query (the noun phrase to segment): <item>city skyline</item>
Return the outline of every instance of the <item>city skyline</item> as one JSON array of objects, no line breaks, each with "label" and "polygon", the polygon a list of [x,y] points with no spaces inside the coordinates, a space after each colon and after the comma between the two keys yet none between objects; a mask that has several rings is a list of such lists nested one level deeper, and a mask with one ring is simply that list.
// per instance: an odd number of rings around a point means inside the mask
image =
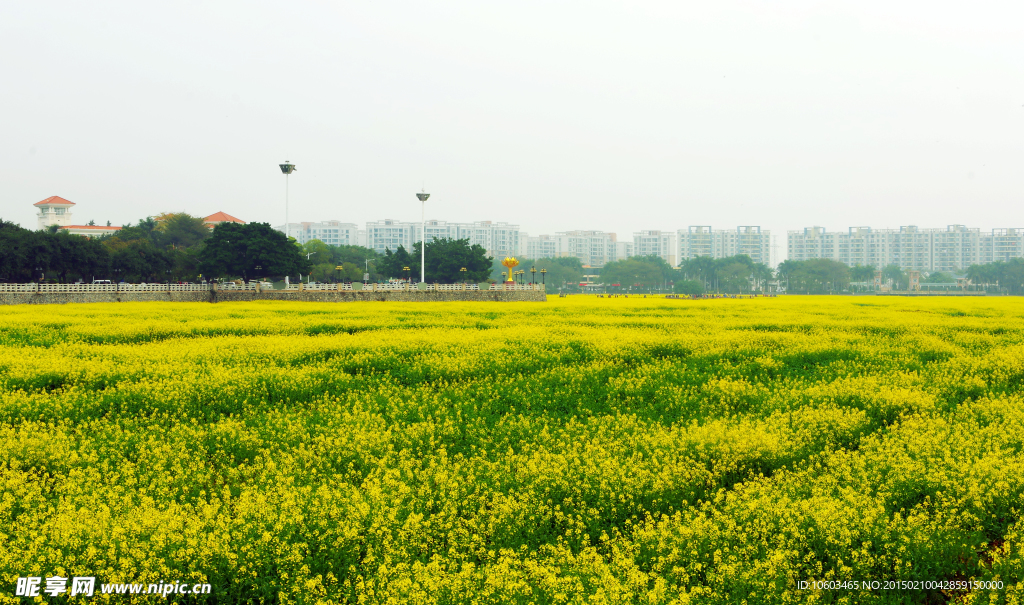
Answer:
[{"label": "city skyline", "polygon": [[[770,230],[754,225],[738,225],[734,229],[694,224],[680,229],[647,229],[620,236],[618,231],[565,229],[551,233],[530,233],[517,224],[488,220],[464,222],[433,219],[423,222],[383,219],[367,222],[362,230],[358,224],[337,219],[322,221],[301,221],[272,226],[278,231],[290,233],[301,244],[315,239],[330,245],[361,245],[380,253],[403,246],[410,250],[417,241],[441,238],[465,239],[482,247],[492,256],[523,256],[529,258],[576,255],[584,265],[598,266],[635,256],[658,256],[672,266],[702,255],[722,258],[744,253],[756,262],[774,267],[785,260],[833,259],[850,266],[863,265],[883,266],[893,264],[912,270],[960,271],[969,266],[1024,256],[1024,228],[1000,226],[983,233],[982,228],[953,224],[943,228],[902,225],[899,229],[853,226],[844,231],[830,231],[819,225],[786,231],[784,247]],[[52,196],[35,203],[38,230],[54,225],[76,234],[92,237],[116,233],[120,226],[73,225],[71,218],[77,203],[60,196]],[[220,211],[203,219],[212,227],[223,221],[248,222]]]},{"label": "city skyline", "polygon": [[893,228],[937,215],[936,224],[1022,224],[1024,100],[1024,38],[1019,35],[1024,6],[866,2],[764,4],[742,0],[705,4],[603,2],[579,6],[528,1],[507,7],[458,2],[440,4],[290,5],[288,10],[233,1],[185,7],[114,2],[89,6],[59,1],[54,4],[7,3],[0,10],[0,52],[15,59],[0,66],[5,84],[0,110],[15,118],[0,123],[0,216],[26,226],[34,222],[20,202],[59,194],[95,210],[94,219],[122,224],[175,207],[198,215],[220,207],[272,225],[284,220],[284,178],[276,166],[289,159],[300,168],[291,178],[291,216],[343,216],[357,223],[418,213],[414,192],[427,188],[431,215],[514,222],[544,234],[567,228],[640,231],[676,215],[695,225],[753,224],[778,234],[806,222],[834,226],[871,224]]}]

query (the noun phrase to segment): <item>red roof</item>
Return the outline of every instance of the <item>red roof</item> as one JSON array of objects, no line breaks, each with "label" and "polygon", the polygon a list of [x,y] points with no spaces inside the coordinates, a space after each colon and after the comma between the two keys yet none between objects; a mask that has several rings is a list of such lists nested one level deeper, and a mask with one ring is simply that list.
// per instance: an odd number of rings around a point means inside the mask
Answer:
[{"label": "red roof", "polygon": [[233,222],[237,223],[246,224],[242,220],[227,214],[221,211],[204,218],[204,222],[209,223]]},{"label": "red roof", "polygon": [[86,229],[109,230],[120,230],[122,227],[114,226],[85,225],[69,225],[67,226],[61,226],[60,229]]},{"label": "red roof", "polygon": [[70,205],[75,205],[75,203],[65,199],[58,196],[52,196],[34,204],[34,206],[49,205],[49,204]]}]

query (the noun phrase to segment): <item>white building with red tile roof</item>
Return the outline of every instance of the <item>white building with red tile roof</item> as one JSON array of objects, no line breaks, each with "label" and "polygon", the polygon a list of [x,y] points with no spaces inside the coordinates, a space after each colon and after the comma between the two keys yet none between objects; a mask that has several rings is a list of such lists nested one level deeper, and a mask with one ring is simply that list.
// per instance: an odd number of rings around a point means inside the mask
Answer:
[{"label": "white building with red tile roof", "polygon": [[98,237],[115,233],[122,228],[112,226],[82,225],[71,225],[71,208],[77,204],[58,196],[52,196],[34,204],[39,210],[37,228],[41,230],[54,226],[73,234],[88,237]]},{"label": "white building with red tile roof", "polygon": [[76,204],[58,196],[52,196],[33,204],[39,210],[37,228],[42,230],[54,225],[63,227],[69,225],[71,220],[71,208]]}]

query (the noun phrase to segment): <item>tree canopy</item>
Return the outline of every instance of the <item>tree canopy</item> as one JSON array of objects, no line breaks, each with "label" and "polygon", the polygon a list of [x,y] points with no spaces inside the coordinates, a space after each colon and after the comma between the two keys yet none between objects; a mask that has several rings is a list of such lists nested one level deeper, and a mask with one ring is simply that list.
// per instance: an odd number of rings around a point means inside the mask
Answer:
[{"label": "tree canopy", "polygon": [[608,287],[615,287],[625,289],[631,287],[651,288],[665,285],[674,278],[672,269],[659,257],[633,257],[626,259],[608,263],[601,269],[600,280]]},{"label": "tree canopy", "polygon": [[786,260],[780,264],[777,271],[779,278],[785,285],[787,292],[820,293],[845,290],[849,287],[851,271],[846,264],[828,259],[810,259],[805,261]]},{"label": "tree canopy", "polygon": [[[438,238],[426,243],[426,266],[425,277],[428,282],[446,283],[469,282],[480,282],[487,279],[491,270],[492,258],[487,255],[485,249],[477,244],[470,245],[469,239]],[[403,278],[407,276],[403,268],[408,266],[410,276],[415,280],[419,279],[420,271],[421,247],[418,241],[410,254],[402,245],[394,252],[386,248],[385,255],[377,260],[376,271],[385,278]],[[460,271],[465,266],[466,272]]]},{"label": "tree canopy", "polygon": [[273,276],[297,276],[301,273],[307,273],[310,265],[300,248],[282,233],[274,229],[268,223],[220,223],[204,246],[201,257],[200,269],[205,277],[240,276],[245,279]]},{"label": "tree canopy", "polygon": [[766,264],[754,262],[747,254],[716,259],[706,256],[697,257],[683,261],[677,274],[677,279],[696,281],[704,285],[704,289],[732,293],[749,292],[753,290],[763,290],[774,273]]},{"label": "tree canopy", "polygon": [[971,265],[967,271],[967,276],[974,284],[991,286],[996,285],[1000,288],[1005,288],[1010,294],[1024,294],[1024,258],[1015,258],[1008,261],[999,261],[983,265]]}]

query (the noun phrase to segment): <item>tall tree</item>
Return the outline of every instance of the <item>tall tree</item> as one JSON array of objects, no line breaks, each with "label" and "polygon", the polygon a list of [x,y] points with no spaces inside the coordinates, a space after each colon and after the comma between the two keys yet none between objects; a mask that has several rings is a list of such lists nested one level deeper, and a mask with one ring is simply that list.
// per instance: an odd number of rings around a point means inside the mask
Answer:
[{"label": "tall tree", "polygon": [[883,283],[888,282],[895,289],[907,289],[909,286],[909,276],[897,264],[890,264],[882,269],[882,277]]},{"label": "tall tree", "polygon": [[[439,238],[426,243],[426,273],[425,277],[428,282],[453,283],[465,281],[478,282],[486,280],[490,273],[492,257],[487,256],[485,248],[477,244],[470,244],[468,239]],[[411,266],[414,276],[419,272],[421,248],[418,241],[414,246],[412,255],[413,262]],[[466,268],[465,272],[460,270]]]},{"label": "tall tree", "polygon": [[26,282],[39,276],[38,272],[34,273],[35,267],[42,267],[49,264],[48,252],[42,240],[43,233],[30,231],[10,222],[0,220],[0,281],[19,282]]},{"label": "tall tree", "polygon": [[633,257],[628,259],[608,263],[601,269],[600,278],[605,285],[619,284],[619,288],[625,289],[631,287],[653,288],[663,286],[668,281],[674,281],[667,278],[662,267],[655,259],[664,263],[662,259],[655,257]]},{"label": "tall tree", "polygon": [[200,217],[194,217],[186,213],[168,213],[161,216],[154,230],[154,236],[158,244],[175,248],[187,248],[199,244],[211,236],[211,230]]},{"label": "tall tree", "polygon": [[850,276],[852,281],[859,282],[871,282],[874,278],[876,270],[873,265],[860,265],[858,264],[850,269]]},{"label": "tall tree", "polygon": [[[414,263],[410,254],[402,245],[399,245],[396,251],[392,252],[390,248],[386,248],[384,256],[377,261],[377,272],[384,278],[398,278],[403,279],[407,276],[404,267],[410,267],[410,273]],[[418,273],[418,263],[416,266]]]},{"label": "tall tree", "polygon": [[216,227],[200,253],[200,270],[208,277],[241,277],[245,279],[268,276],[295,276],[308,272],[309,263],[299,247],[295,245],[282,233],[274,229],[268,223],[222,223]]}]

